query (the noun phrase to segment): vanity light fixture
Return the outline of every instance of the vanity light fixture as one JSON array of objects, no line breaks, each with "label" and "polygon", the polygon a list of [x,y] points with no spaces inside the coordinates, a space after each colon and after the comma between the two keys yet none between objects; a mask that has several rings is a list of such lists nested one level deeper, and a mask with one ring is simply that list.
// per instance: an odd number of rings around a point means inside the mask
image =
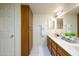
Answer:
[{"label": "vanity light fixture", "polygon": [[63,14],[63,10],[60,11],[56,13],[57,17],[57,18],[61,18],[62,14]]}]

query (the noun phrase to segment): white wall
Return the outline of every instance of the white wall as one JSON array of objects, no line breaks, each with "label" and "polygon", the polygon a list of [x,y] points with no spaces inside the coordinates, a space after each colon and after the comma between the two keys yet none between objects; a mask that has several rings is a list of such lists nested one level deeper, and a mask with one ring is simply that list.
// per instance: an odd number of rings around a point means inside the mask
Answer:
[{"label": "white wall", "polygon": [[[52,18],[52,15],[48,14],[34,14],[33,17],[33,45],[34,47],[45,46],[47,45],[47,39],[48,27],[49,20],[53,19]],[[43,28],[44,26],[43,30],[42,34],[43,33],[42,35],[41,33],[41,24]]]},{"label": "white wall", "polygon": [[21,4],[14,4],[15,8],[15,54],[16,56],[20,56],[21,54]]}]

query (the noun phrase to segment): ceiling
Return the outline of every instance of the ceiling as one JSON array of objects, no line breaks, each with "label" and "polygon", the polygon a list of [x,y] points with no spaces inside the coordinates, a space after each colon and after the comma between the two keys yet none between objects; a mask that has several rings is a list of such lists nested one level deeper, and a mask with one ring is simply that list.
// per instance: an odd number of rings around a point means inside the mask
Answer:
[{"label": "ceiling", "polygon": [[72,14],[79,14],[79,6],[77,6],[77,7],[73,9],[69,12],[67,13]]},{"label": "ceiling", "polygon": [[65,12],[77,5],[77,3],[29,3],[28,6],[29,4],[34,14],[53,14],[57,13],[58,8],[59,9],[63,11],[64,12]]}]

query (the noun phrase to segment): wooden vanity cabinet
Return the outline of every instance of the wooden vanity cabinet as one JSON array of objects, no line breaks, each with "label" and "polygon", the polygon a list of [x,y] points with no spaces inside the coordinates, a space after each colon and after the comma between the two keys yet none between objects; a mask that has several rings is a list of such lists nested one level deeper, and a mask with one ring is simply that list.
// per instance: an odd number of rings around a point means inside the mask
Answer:
[{"label": "wooden vanity cabinet", "polygon": [[70,56],[70,54],[62,48],[57,44],[57,52],[56,50],[57,56]]},{"label": "wooden vanity cabinet", "polygon": [[47,46],[51,54],[51,40],[48,36],[47,42]]},{"label": "wooden vanity cabinet", "polygon": [[47,37],[47,46],[51,54],[51,55],[56,56],[56,45],[54,41],[52,41],[50,37]]},{"label": "wooden vanity cabinet", "polygon": [[49,37],[47,37],[47,45],[50,52],[52,56],[71,56],[69,53],[62,48],[55,42],[53,41],[54,40]]},{"label": "wooden vanity cabinet", "polygon": [[52,39],[51,42],[51,55],[52,55],[56,56],[56,52],[57,48],[56,49],[56,44]]}]

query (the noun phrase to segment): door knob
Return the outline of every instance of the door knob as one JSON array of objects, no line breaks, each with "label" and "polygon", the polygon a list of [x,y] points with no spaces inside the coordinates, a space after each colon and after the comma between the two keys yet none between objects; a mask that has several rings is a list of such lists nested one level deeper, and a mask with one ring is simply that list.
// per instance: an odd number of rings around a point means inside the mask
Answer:
[{"label": "door knob", "polygon": [[11,38],[15,37],[14,36],[13,33],[10,37]]}]

